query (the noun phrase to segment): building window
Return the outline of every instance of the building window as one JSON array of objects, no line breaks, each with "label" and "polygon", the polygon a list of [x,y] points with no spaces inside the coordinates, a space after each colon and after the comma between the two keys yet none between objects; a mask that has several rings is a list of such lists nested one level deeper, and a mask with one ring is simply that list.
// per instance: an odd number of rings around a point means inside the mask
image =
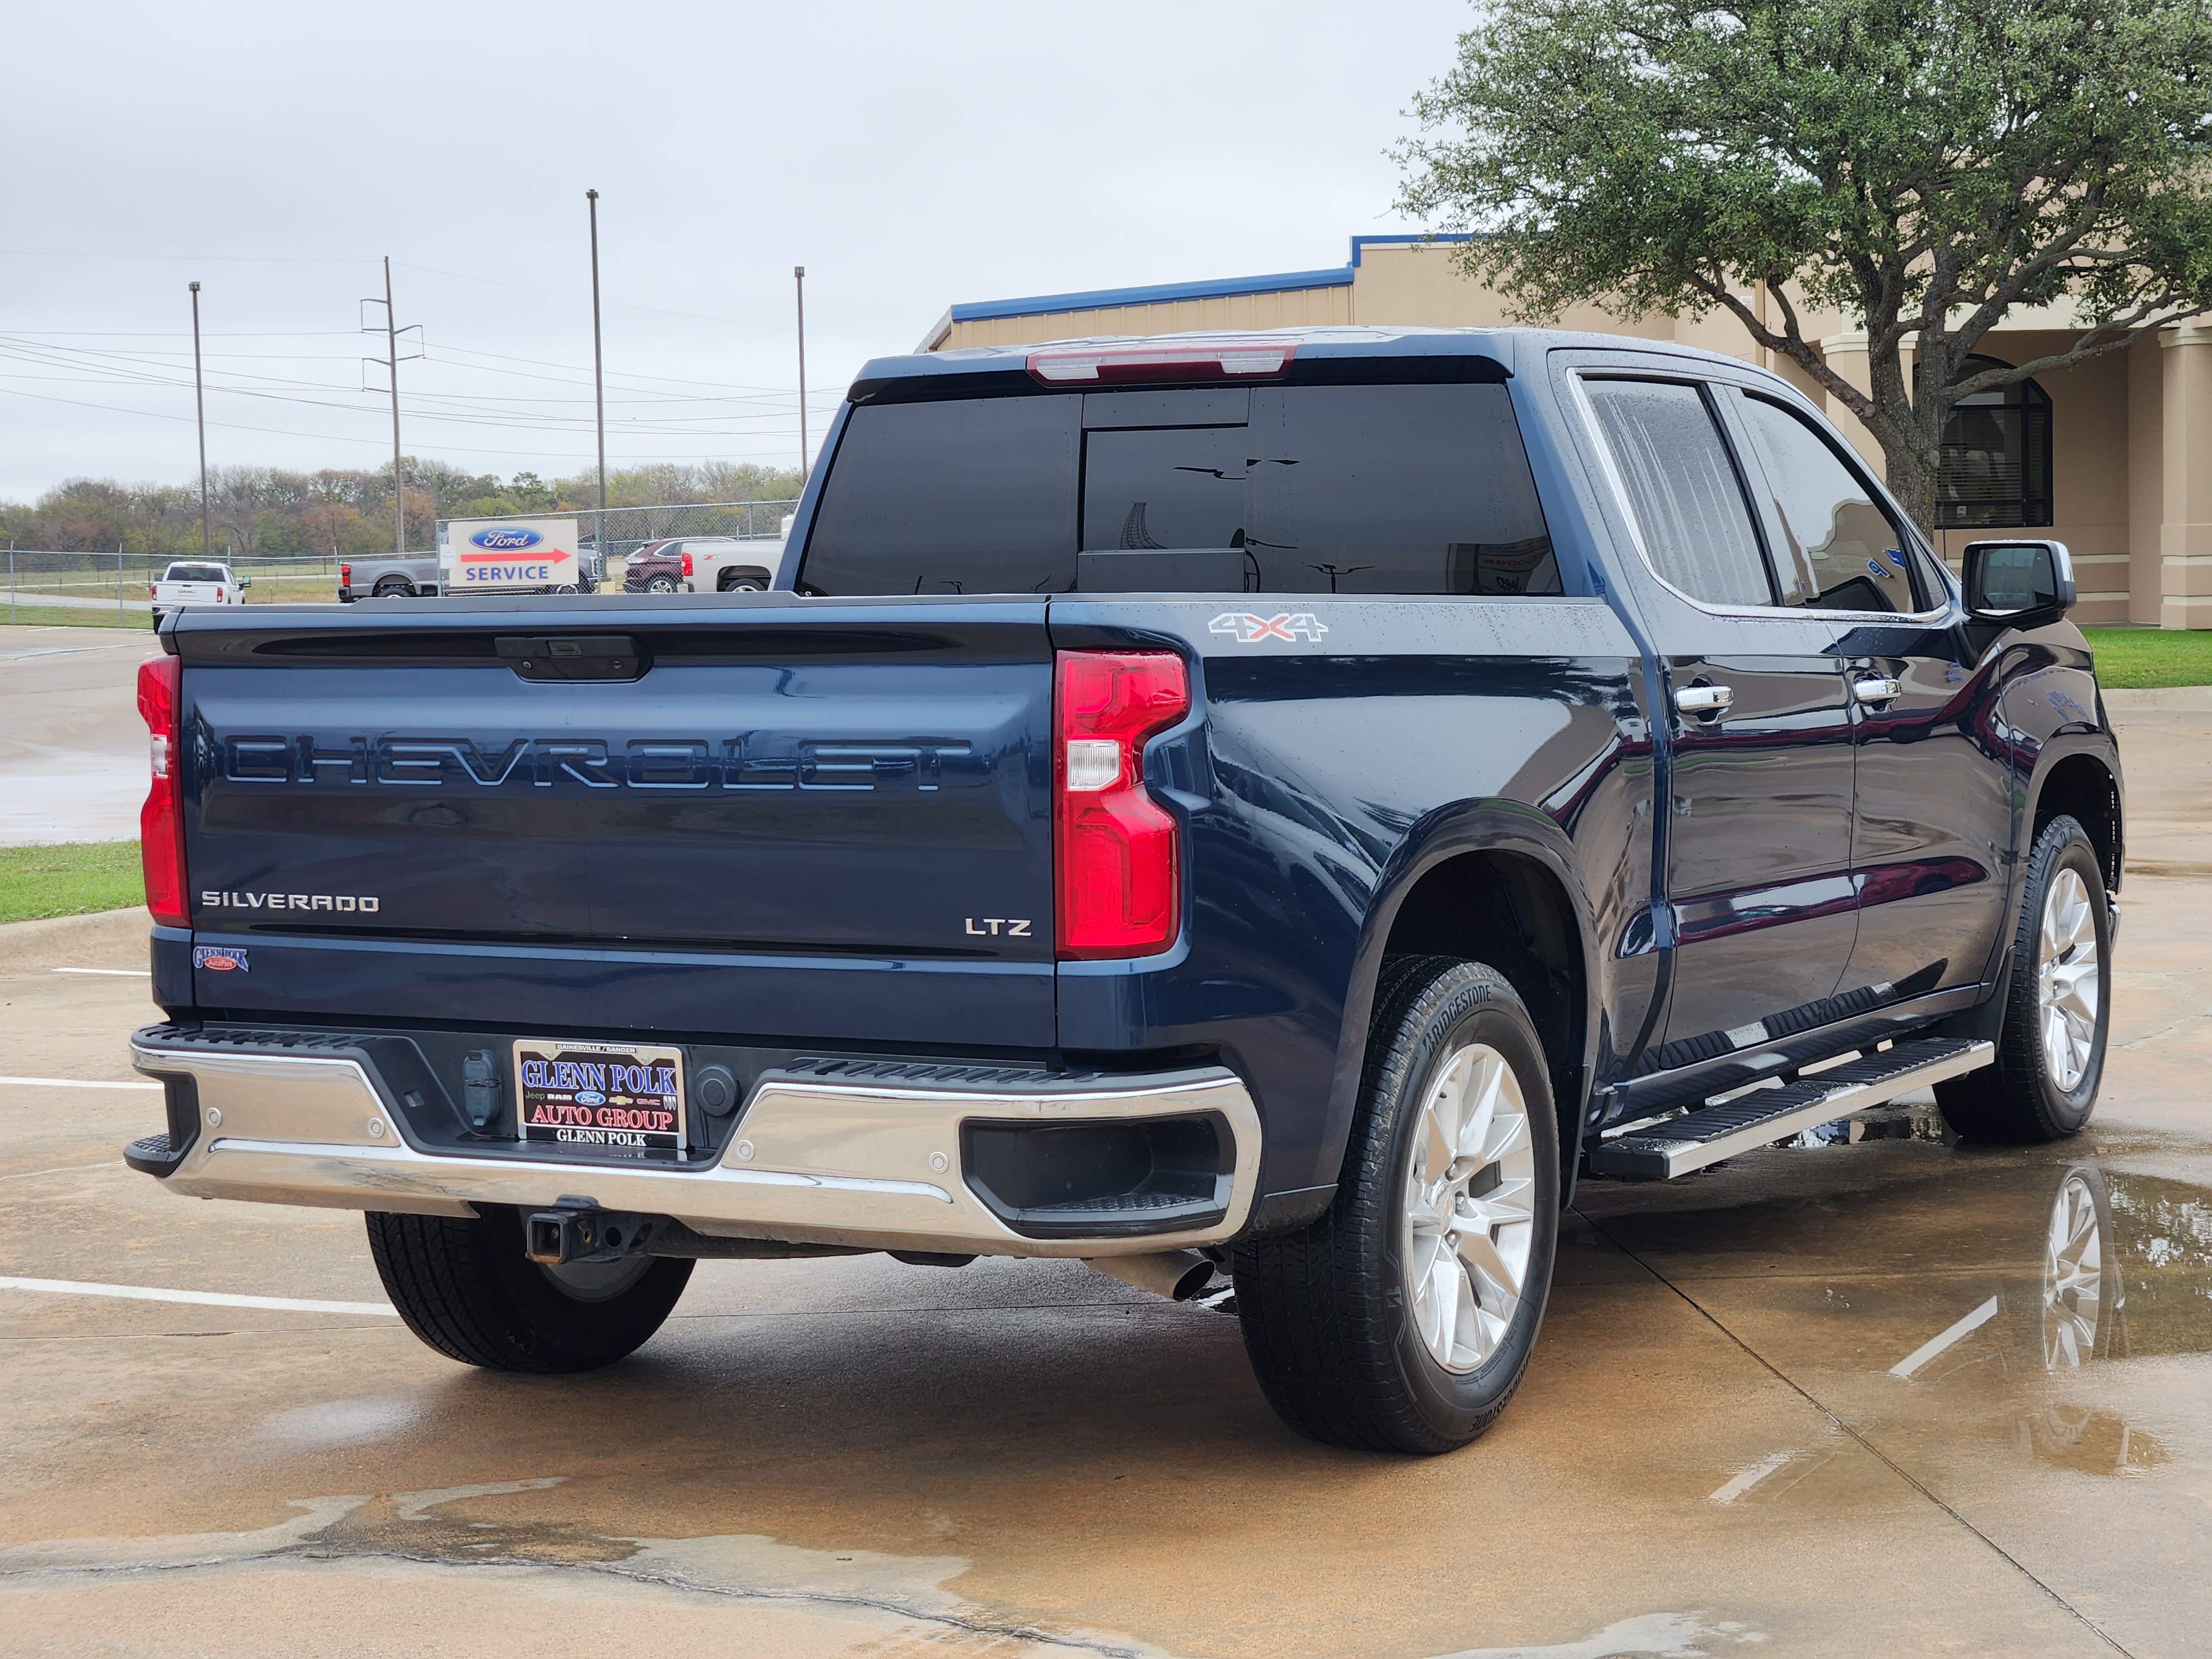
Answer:
[{"label": "building window", "polygon": [[[1952,408],[1943,433],[1937,487],[1937,527],[1947,529],[2050,526],[2053,522],[2051,407],[2048,394],[2032,379],[1970,396]],[[1961,365],[1960,378],[2007,365],[1994,358],[1974,356]]]}]

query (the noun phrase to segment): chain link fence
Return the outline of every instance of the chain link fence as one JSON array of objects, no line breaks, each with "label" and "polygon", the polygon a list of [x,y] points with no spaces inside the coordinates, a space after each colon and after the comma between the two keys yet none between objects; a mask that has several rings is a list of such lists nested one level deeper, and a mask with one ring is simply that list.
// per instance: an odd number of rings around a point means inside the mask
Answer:
[{"label": "chain link fence", "polygon": [[[172,562],[200,562],[196,557],[135,553],[127,550],[98,552],[10,548],[8,551],[5,622],[50,625],[151,627],[151,587]],[[796,503],[795,499],[611,507],[604,515],[605,547],[599,563],[603,591],[620,593],[628,556],[650,543],[671,538],[732,537],[775,547]],[[262,556],[218,553],[212,558],[248,581],[241,599],[247,604],[335,602],[340,562],[338,555]],[[580,550],[592,563],[599,515],[588,509],[577,512]]]},{"label": "chain link fence", "polygon": [[[604,515],[605,554],[608,559],[621,559],[653,540],[696,537],[725,537],[774,539],[781,536],[784,520],[796,511],[797,501],[793,499],[721,503],[685,504],[609,508]],[[576,514],[581,547],[595,547],[599,514],[586,508]],[[619,580],[619,568],[609,569],[609,576]]]},{"label": "chain link fence", "polygon": [[[9,548],[5,607],[0,619],[13,623],[151,627],[151,587],[173,562],[202,563],[201,560],[127,551],[94,552]],[[330,556],[228,556],[218,553],[210,562],[224,564],[248,583],[241,596],[245,603],[330,602],[336,600],[338,559]]]}]

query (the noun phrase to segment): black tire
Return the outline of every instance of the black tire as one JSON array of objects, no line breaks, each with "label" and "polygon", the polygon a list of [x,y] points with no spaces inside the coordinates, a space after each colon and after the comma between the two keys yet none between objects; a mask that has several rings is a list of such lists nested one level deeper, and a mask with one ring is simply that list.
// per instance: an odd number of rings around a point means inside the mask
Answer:
[{"label": "black tire", "polygon": [[411,582],[404,577],[388,576],[380,580],[375,585],[371,596],[376,598],[401,597],[416,597],[416,590]]},{"label": "black tire", "polygon": [[673,577],[664,575],[655,575],[647,580],[644,591],[659,594],[673,593],[678,591],[678,582]]},{"label": "black tire", "polygon": [[571,1373],[597,1369],[623,1358],[647,1340],[666,1320],[689,1280],[694,1263],[684,1258],[632,1257],[597,1276],[611,1282],[593,1292],[579,1283],[590,1278],[575,1267],[545,1270],[526,1258],[520,1212],[488,1205],[477,1220],[374,1212],[365,1216],[373,1258],[393,1305],[410,1328],[427,1345],[456,1361],[491,1370],[538,1374]]},{"label": "black tire", "polygon": [[[1287,1426],[1316,1441],[1348,1447],[1432,1455],[1463,1447],[1492,1426],[1517,1389],[1533,1351],[1548,1292],[1559,1219],[1559,1132],[1544,1048],[1526,1009],[1504,976],[1480,963],[1432,956],[1389,961],[1377,987],[1361,1091],[1334,1203],[1320,1218],[1297,1232],[1242,1242],[1231,1252],[1237,1305],[1249,1355],[1266,1398]],[[1417,1327],[1402,1257],[1401,1220],[1423,1103],[1454,1056],[1477,1043],[1503,1057],[1522,1093],[1533,1158],[1533,1213],[1521,1297],[1492,1352],[1468,1370],[1447,1367]]]},{"label": "black tire", "polygon": [[[2023,1145],[2060,1140],[2079,1133],[2095,1107],[2110,1024],[2112,957],[2109,907],[2097,849],[2078,822],[2069,815],[2052,818],[2037,838],[2031,854],[2014,939],[2002,1023],[1993,1065],[1935,1085],[1936,1101],[1946,1123],[1964,1139]],[[2047,899],[2061,872],[2071,872],[2086,891],[2097,952],[2095,1024],[2087,1060],[2073,1088],[2065,1090],[2053,1073],[2043,1039],[2043,1004],[2038,950]]]}]

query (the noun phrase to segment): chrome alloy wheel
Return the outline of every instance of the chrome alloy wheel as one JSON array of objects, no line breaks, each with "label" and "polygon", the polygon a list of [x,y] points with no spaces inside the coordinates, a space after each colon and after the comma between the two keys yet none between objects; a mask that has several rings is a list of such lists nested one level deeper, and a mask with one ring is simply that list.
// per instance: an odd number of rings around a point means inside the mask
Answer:
[{"label": "chrome alloy wheel", "polygon": [[2069,1174],[2055,1199],[2047,1236],[2044,1280],[2044,1349],[2047,1370],[2077,1367],[2095,1356],[2103,1307],[2103,1245],[2094,1196],[2081,1174]]},{"label": "chrome alloy wheel", "polygon": [[608,1261],[578,1261],[556,1266],[540,1265],[539,1270],[568,1299],[587,1304],[610,1301],[624,1293],[645,1277],[658,1259],[640,1250]]},{"label": "chrome alloy wheel", "polygon": [[2038,945],[2038,992],[2042,1045],[2051,1082],[2061,1093],[2070,1094],[2081,1082],[2090,1063],[2100,1014],[2100,957],[2091,897],[2078,873],[2063,867],[2053,875],[2047,889]]},{"label": "chrome alloy wheel", "polygon": [[1535,1157],[1522,1091],[1509,1063],[1495,1048],[1475,1043],[1452,1054],[1430,1083],[1410,1134],[1399,1238],[1407,1303],[1424,1346],[1444,1370],[1463,1375],[1488,1360],[1504,1339],[1523,1293],[1534,1232]]}]

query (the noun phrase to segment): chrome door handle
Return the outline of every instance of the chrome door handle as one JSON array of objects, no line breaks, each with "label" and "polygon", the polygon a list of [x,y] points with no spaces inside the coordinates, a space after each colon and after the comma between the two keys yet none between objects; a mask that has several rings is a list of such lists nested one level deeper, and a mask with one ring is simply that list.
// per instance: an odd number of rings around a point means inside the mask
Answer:
[{"label": "chrome door handle", "polygon": [[1715,718],[1733,705],[1733,690],[1726,685],[1694,684],[1678,688],[1674,694],[1674,705],[1680,713],[1700,719]]},{"label": "chrome door handle", "polygon": [[1896,678],[1875,677],[1856,680],[1852,688],[1855,700],[1861,704],[1877,704],[1893,701],[1901,694],[1901,684]]}]

